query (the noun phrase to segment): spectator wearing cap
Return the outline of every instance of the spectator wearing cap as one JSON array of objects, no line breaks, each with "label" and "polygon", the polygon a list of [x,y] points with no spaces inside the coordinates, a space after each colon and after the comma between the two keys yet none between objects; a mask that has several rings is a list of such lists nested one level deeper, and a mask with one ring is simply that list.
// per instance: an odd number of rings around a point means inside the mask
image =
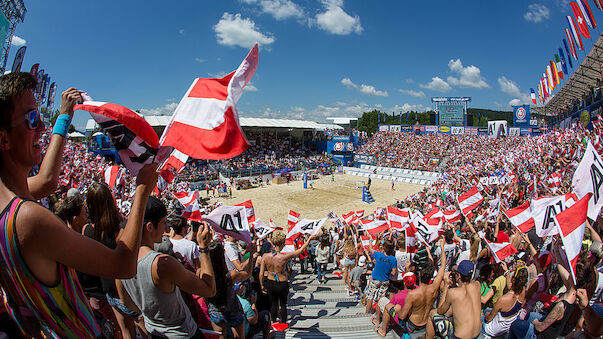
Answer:
[{"label": "spectator wearing cap", "polygon": [[381,336],[385,336],[391,320],[392,320],[399,324],[399,319],[398,314],[401,313],[403,307],[409,290],[414,290],[417,286],[417,279],[415,274],[411,272],[405,272],[402,278],[404,288],[397,293],[392,295],[390,299],[382,298],[380,301],[381,304],[383,299],[387,300],[387,304],[383,307],[382,320],[380,316],[382,311],[380,307],[377,308],[376,316],[374,321],[375,329]]},{"label": "spectator wearing cap", "polygon": [[[431,319],[433,320],[428,322],[427,331],[427,338],[430,339],[437,335],[443,338],[474,338],[478,336],[481,330],[481,315],[480,286],[477,281],[472,280],[474,269],[474,263],[468,260],[462,260],[458,266],[456,272],[449,272],[445,274],[443,291],[437,308],[431,311]],[[452,313],[452,317],[445,316],[451,307],[457,311]]]}]

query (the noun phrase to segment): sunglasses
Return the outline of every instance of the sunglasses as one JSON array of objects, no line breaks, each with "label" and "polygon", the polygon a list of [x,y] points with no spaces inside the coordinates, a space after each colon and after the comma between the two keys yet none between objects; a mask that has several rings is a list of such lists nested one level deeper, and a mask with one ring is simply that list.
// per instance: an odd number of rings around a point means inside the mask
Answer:
[{"label": "sunglasses", "polygon": [[[25,119],[27,123],[28,128],[31,129],[37,129],[40,123],[41,119],[39,111],[35,110],[31,110],[24,114]],[[18,122],[11,125],[10,128],[12,128],[19,124]]]}]

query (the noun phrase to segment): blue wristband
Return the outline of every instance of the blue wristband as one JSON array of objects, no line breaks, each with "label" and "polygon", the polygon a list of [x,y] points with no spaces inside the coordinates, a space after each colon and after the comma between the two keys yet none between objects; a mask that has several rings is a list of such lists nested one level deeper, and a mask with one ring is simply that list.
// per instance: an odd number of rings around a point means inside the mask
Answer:
[{"label": "blue wristband", "polygon": [[54,125],[52,134],[57,134],[66,137],[67,134],[72,120],[71,116],[67,114],[60,114],[57,118]]}]

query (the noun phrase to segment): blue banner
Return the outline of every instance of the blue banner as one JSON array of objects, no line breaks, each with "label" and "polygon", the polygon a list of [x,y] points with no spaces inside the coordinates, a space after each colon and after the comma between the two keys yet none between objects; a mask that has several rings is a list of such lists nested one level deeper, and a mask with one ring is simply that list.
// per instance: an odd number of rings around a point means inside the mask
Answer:
[{"label": "blue banner", "polygon": [[521,106],[513,106],[513,126],[517,127],[522,126],[530,126],[530,105],[523,105]]}]

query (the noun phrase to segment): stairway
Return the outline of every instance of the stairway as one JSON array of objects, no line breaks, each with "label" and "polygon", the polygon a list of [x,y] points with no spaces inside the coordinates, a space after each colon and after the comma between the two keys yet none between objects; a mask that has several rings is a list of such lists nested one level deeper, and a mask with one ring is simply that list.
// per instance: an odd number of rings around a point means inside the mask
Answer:
[{"label": "stairway", "polygon": [[[356,297],[347,295],[346,286],[342,279],[331,273],[327,274],[328,282],[320,285],[316,279],[316,274],[295,274],[291,281],[288,313],[289,319],[289,329],[284,332],[276,332],[275,338],[281,339],[288,338],[383,338],[373,331],[370,315],[356,313],[364,311],[364,307]],[[386,338],[400,338],[394,331],[390,331]]]}]

